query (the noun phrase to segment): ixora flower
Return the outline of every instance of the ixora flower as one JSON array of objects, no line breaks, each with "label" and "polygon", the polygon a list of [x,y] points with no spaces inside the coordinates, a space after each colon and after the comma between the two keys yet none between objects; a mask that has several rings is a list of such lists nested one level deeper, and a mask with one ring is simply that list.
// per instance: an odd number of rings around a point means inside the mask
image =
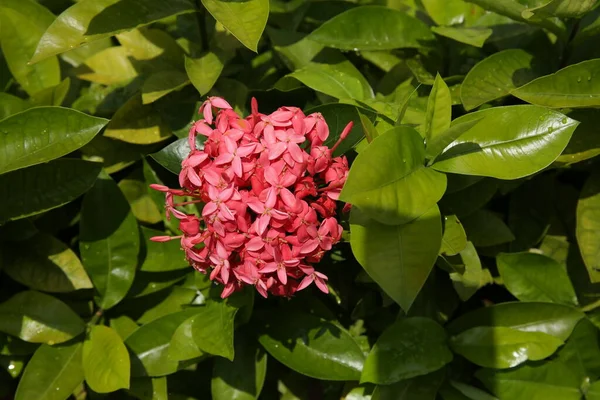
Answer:
[{"label": "ixora flower", "polygon": [[[252,114],[245,118],[240,117],[224,99],[211,96],[199,109],[204,118],[194,123],[189,134],[190,155],[183,161],[179,181],[182,189],[171,189],[161,185],[150,185],[155,189],[166,193],[167,217],[173,216],[179,220],[180,236],[173,237],[165,236],[153,237],[154,241],[180,240],[187,259],[193,267],[224,286],[221,296],[225,297],[247,285],[253,285],[261,295],[289,296],[313,283],[322,291],[328,293],[327,276],[315,270],[314,266],[333,245],[340,241],[343,230],[335,218],[337,199],[348,174],[348,164],[345,157],[333,157],[332,152],[349,133],[352,127],[352,121],[345,127],[337,143],[331,149],[323,145],[329,134],[329,129],[322,115],[316,113],[306,116],[300,109],[293,107],[282,107],[269,115],[259,114],[256,100],[252,99]],[[176,207],[191,203],[203,203],[201,217],[184,213]],[[196,135],[207,136],[202,150],[196,146]],[[191,201],[176,203],[175,196],[192,197]]]}]

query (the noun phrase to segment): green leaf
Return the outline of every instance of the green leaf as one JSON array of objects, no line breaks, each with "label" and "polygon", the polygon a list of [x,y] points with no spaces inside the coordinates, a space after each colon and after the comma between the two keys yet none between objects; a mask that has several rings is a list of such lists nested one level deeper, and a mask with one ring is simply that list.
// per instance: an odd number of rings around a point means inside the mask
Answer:
[{"label": "green leaf", "polygon": [[527,105],[497,107],[470,113],[453,121],[453,125],[481,118],[482,121],[456,139],[436,160],[432,167],[440,171],[461,174],[487,176],[503,179],[517,179],[536,173],[551,164],[560,154],[568,143],[578,123],[562,114],[542,107]]},{"label": "green leaf", "polygon": [[131,372],[133,377],[146,376],[160,376],[172,374],[178,370],[179,363],[175,361],[171,361],[168,356],[171,338],[178,327],[187,319],[196,313],[197,309],[193,308],[167,315],[142,326],[133,332],[125,341],[126,346],[132,351],[132,356],[131,360],[132,368]]},{"label": "green leaf", "polygon": [[154,160],[171,172],[175,174],[179,174],[181,170],[181,162],[189,155],[190,151],[189,143],[187,138],[182,138],[168,145],[159,151],[150,155]]},{"label": "green leaf", "polygon": [[436,39],[427,26],[419,20],[399,11],[380,6],[364,6],[353,8],[334,17],[323,24],[309,35],[309,39],[325,45],[343,50],[389,50],[399,48],[419,48],[428,47]]},{"label": "green leaf", "polygon": [[58,59],[54,57],[35,65],[29,65],[28,63],[35,50],[37,44],[45,30],[54,20],[54,15],[43,6],[34,1],[5,0],[0,7],[0,22],[2,26],[2,34],[0,38],[1,48],[11,73],[16,80],[29,95],[36,94],[44,89],[58,85],[60,81],[60,70]]},{"label": "green leaf", "polygon": [[159,71],[149,76],[142,86],[142,103],[145,105],[153,102],[165,96],[174,91],[179,90],[188,84],[189,82],[186,74],[175,70],[169,70],[165,71]]},{"label": "green leaf", "polygon": [[450,380],[449,383],[445,383],[440,390],[440,394],[443,400],[499,400],[499,399],[478,388],[456,381]]},{"label": "green leaf", "polygon": [[250,0],[242,2],[235,2],[220,0],[202,0],[202,3],[213,17],[219,22],[234,36],[245,46],[251,50],[257,53],[258,44],[266,25],[269,14],[269,0]]},{"label": "green leaf", "polygon": [[467,246],[467,239],[465,231],[461,223],[455,215],[451,215],[447,216],[444,216],[444,230],[442,240],[442,246],[440,252],[449,255],[455,255],[461,252]]},{"label": "green leaf", "polygon": [[579,18],[591,10],[596,6],[597,0],[552,0],[536,7],[526,9],[522,14],[524,18],[540,17],[549,16],[554,16],[564,18]]},{"label": "green leaf", "polygon": [[[206,306],[197,308],[197,313],[187,321],[191,326],[192,339],[200,350],[202,352],[220,356],[230,360],[234,360],[234,319],[238,309],[226,304],[223,300],[216,302],[209,302]],[[177,337],[177,333],[173,337]],[[172,346],[176,345],[172,342]]]},{"label": "green leaf", "polygon": [[0,139],[2,156],[0,158],[0,174],[49,161],[70,153],[80,148],[90,141],[107,123],[107,119],[92,117],[71,109],[56,107],[38,107],[16,114],[0,121]]},{"label": "green leaf", "polygon": [[130,382],[130,361],[128,352],[120,337],[115,331],[108,327],[100,325],[93,326],[83,346],[82,362],[86,383],[93,390],[98,393],[109,393],[124,388],[129,388]]},{"label": "green leaf", "polygon": [[598,245],[600,238],[600,173],[596,172],[591,175],[585,183],[580,195],[577,205],[577,219],[576,230],[577,242],[579,246],[583,260],[588,271],[591,283],[600,282],[600,248]]},{"label": "green leaf", "polygon": [[160,222],[163,220],[163,216],[157,205],[149,193],[150,190],[149,185],[145,180],[136,179],[140,176],[131,176],[123,179],[117,184],[130,205],[133,213],[138,221],[149,224],[155,224]]},{"label": "green leaf", "polygon": [[399,319],[384,331],[378,339],[367,357],[361,377],[361,382],[370,382],[378,384],[391,384],[403,380],[430,373],[439,369],[451,361],[453,357],[446,343],[446,335],[443,328],[431,319],[418,317]]},{"label": "green leaf", "polygon": [[585,399],[588,400],[600,400],[600,381],[597,381],[592,384],[587,390]]},{"label": "green leaf", "polygon": [[215,400],[253,400],[259,398],[265,380],[267,369],[267,358],[265,352],[244,336],[237,336],[235,343],[235,357],[232,362],[222,358],[217,358],[214,364],[211,385],[212,398]]},{"label": "green leaf", "polygon": [[479,118],[474,120],[456,124],[442,132],[441,132],[434,138],[426,143],[426,157],[429,161],[427,165],[430,166],[438,155],[440,155],[447,146],[462,135],[480,122]]},{"label": "green leaf", "polygon": [[48,106],[60,106],[63,102],[70,89],[71,79],[68,77],[62,81],[58,85],[44,89],[30,97],[29,102],[29,107]]},{"label": "green leaf", "polygon": [[481,247],[492,246],[513,241],[515,237],[503,220],[494,213],[487,210],[478,210],[462,219],[463,226],[467,234],[467,238],[476,246]]},{"label": "green leaf", "polygon": [[364,138],[364,133],[361,127],[361,115],[368,118],[371,122],[375,121],[377,114],[369,110],[346,104],[332,103],[319,106],[306,110],[306,116],[317,112],[322,114],[328,125],[330,133],[328,138],[324,143],[325,146],[332,147],[338,140],[343,129],[349,122],[353,121],[353,127],[348,135],[335,150],[333,155],[338,156],[344,154],[358,144]]},{"label": "green leaf", "polygon": [[[199,58],[185,58],[185,68],[188,78],[201,95],[205,95],[208,94],[219,77],[224,67],[224,62],[215,52],[209,52]],[[253,1],[260,1],[258,0],[250,0]]]},{"label": "green leaf", "polygon": [[427,13],[436,24],[441,25],[452,25],[461,24],[473,14],[478,15],[480,10],[477,6],[473,6],[462,0],[422,0],[422,3]]},{"label": "green leaf", "polygon": [[282,56],[283,60],[290,70],[294,70],[306,66],[323,50],[324,46],[321,44],[309,39],[309,37],[302,33],[286,30],[278,30],[268,27],[267,32],[273,44],[273,49]]},{"label": "green leaf", "polygon": [[592,107],[600,105],[600,59],[589,60],[564,68],[553,74],[540,77],[530,82],[525,85],[511,91],[511,94],[527,102],[542,106],[554,108],[569,107],[573,108],[580,107]]},{"label": "green leaf", "polygon": [[28,342],[53,344],[67,341],[83,332],[85,324],[74,311],[61,301],[51,296],[35,291],[21,291],[0,305],[0,331],[10,334]]},{"label": "green leaf", "polygon": [[458,265],[450,264],[455,271],[450,273],[452,284],[458,295],[462,301],[466,301],[471,297],[482,287],[494,281],[488,269],[483,269],[479,256],[472,242],[467,242],[465,248],[459,254],[463,265]]},{"label": "green leaf", "polygon": [[600,154],[600,130],[596,129],[600,121],[600,110],[596,109],[577,109],[568,114],[571,118],[581,122],[575,131],[569,143],[560,156],[557,158],[556,163],[569,164],[580,162],[594,157]]},{"label": "green leaf", "polygon": [[142,400],[169,400],[169,396],[175,397],[175,393],[170,393],[167,386],[167,377],[153,378],[143,378],[133,378],[131,381],[131,387],[127,392],[136,398]]},{"label": "green leaf", "polygon": [[110,327],[119,335],[122,340],[125,340],[129,336],[137,329],[139,328],[138,324],[129,317],[125,315],[116,318],[110,319]]},{"label": "green leaf", "polygon": [[80,289],[89,289],[93,287],[77,255],[66,245],[52,236],[44,233],[39,233],[26,240],[17,242],[7,242],[2,247],[2,257],[3,271],[14,280],[23,284],[32,289],[48,292],[68,292]]},{"label": "green leaf", "polygon": [[77,78],[88,81],[105,85],[122,84],[126,84],[138,76],[138,72],[135,67],[129,51],[124,46],[114,46],[103,50],[86,59],[83,65],[74,70]]},{"label": "green leaf", "polygon": [[181,249],[181,244],[177,241],[171,241],[164,243],[154,242],[150,240],[151,237],[164,235],[164,232],[145,227],[141,227],[145,242],[146,256],[140,268],[140,271],[151,272],[163,272],[190,268],[188,263]]},{"label": "green leaf", "polygon": [[28,106],[26,101],[20,98],[10,94],[6,93],[0,93],[0,121],[12,115],[20,112],[26,109]]},{"label": "green leaf", "polygon": [[[142,298],[139,302],[142,306],[143,314],[136,320],[141,324],[145,324],[172,313],[176,311],[180,311],[193,302],[197,295],[195,290],[178,286],[174,286],[168,293],[166,297],[162,297],[159,303],[150,307],[145,305],[147,301]],[[142,293],[143,296],[148,293]],[[149,289],[147,292],[152,293]]]},{"label": "green leaf", "polygon": [[132,285],[138,260],[138,254],[140,246],[137,223],[124,196],[116,184],[106,173],[102,173],[96,183],[88,193],[84,196],[80,224],[80,251],[83,264],[91,278],[99,295],[96,301],[99,306],[105,309],[111,308],[123,299]]},{"label": "green leaf", "polygon": [[441,246],[442,231],[441,218],[438,208],[435,206],[415,220],[405,225],[387,225],[381,224],[367,217],[357,209],[353,209],[351,215],[351,245],[353,254],[369,275],[384,291],[406,311],[410,308],[430,273],[436,259]]},{"label": "green leaf", "polygon": [[316,316],[299,312],[283,313],[268,321],[259,334],[259,341],[270,355],[289,368],[304,375],[318,379],[335,381],[358,380],[363,367],[364,359],[363,353],[350,334],[342,328],[338,324],[326,321]]},{"label": "green leaf", "polygon": [[[463,175],[448,175],[448,189],[439,204],[443,213],[448,214],[455,214],[461,218],[465,217],[477,211],[487,204],[494,196],[498,190],[498,181],[494,179]],[[458,180],[471,180],[471,184],[464,188],[457,188],[452,184]],[[471,178],[479,178],[474,180]]]},{"label": "green leaf", "polygon": [[451,121],[451,99],[450,92],[446,84],[439,74],[437,74],[432,89],[428,98],[425,125],[422,132],[424,133],[427,143],[431,142],[439,138],[450,127]]},{"label": "green leaf", "polygon": [[578,321],[583,318],[584,314],[572,307],[557,304],[528,302],[530,303],[510,302],[478,309],[463,315],[448,324],[447,328],[450,334],[455,335],[471,328],[479,326],[506,327],[528,332],[540,332],[552,335],[564,341],[569,337]]},{"label": "green leaf", "polygon": [[69,397],[76,387],[82,383],[84,378],[82,364],[82,341],[56,346],[43,345],[37,350],[27,365],[18,386],[15,400],[63,400]]},{"label": "green leaf", "polygon": [[577,325],[564,347],[559,350],[557,358],[570,367],[571,371],[576,372],[582,382],[589,380],[593,381],[600,377],[600,347],[599,336],[600,332],[594,324],[587,319],[582,319]]},{"label": "green leaf", "polygon": [[340,196],[341,200],[357,206],[367,215],[381,223],[393,225],[405,223],[415,219],[434,206],[442,196],[446,188],[446,176],[424,166],[425,158],[425,150],[421,136],[413,127],[399,126],[379,136],[363,151],[358,155],[352,165],[348,178]]},{"label": "green leaf", "polygon": [[481,48],[487,39],[492,35],[493,31],[492,29],[480,27],[473,27],[469,28],[463,27],[451,27],[441,26],[439,27],[432,27],[431,30],[436,34],[473,46]]},{"label": "green leaf", "polygon": [[475,375],[486,387],[500,399],[554,400],[581,400],[580,381],[569,369],[566,365],[557,361],[553,361],[534,365],[525,365],[515,369],[505,370],[481,369]]},{"label": "green leaf", "polygon": [[161,144],[157,143],[146,145],[137,145],[106,137],[102,135],[97,135],[93,140],[81,149],[85,159],[96,160],[102,161],[105,171],[110,174],[120,171],[141,159],[143,155],[157,151],[161,148]]},{"label": "green leaf", "polygon": [[4,193],[0,210],[0,223],[30,216],[59,207],[77,198],[91,187],[96,180],[101,169],[101,164],[74,159],[58,159],[42,165],[37,165],[0,175],[0,187],[12,189]]},{"label": "green leaf", "polygon": [[312,89],[326,94],[339,99],[355,99],[362,100],[373,96],[370,90],[365,90],[365,79],[359,71],[349,61],[345,60],[340,62],[328,64],[322,63],[310,63],[302,68],[296,70],[286,76],[296,79]]},{"label": "green leaf", "polygon": [[538,254],[525,252],[523,253],[503,253],[497,256],[497,264],[498,270],[508,291],[521,301],[531,301],[550,302],[571,305],[578,305],[577,297],[564,267],[551,258]]},{"label": "green leaf", "polygon": [[527,1],[520,2],[513,0],[465,0],[475,4],[489,11],[508,17],[513,20],[539,26],[543,28],[547,29],[562,39],[567,39],[565,25],[559,20],[554,18],[550,19],[535,19],[529,20],[523,17],[522,14],[527,8],[523,3],[527,4]]},{"label": "green leaf", "polygon": [[450,343],[452,350],[480,366],[499,369],[516,367],[528,360],[535,361],[545,359],[554,353],[564,342],[556,337],[540,332],[526,332],[504,327],[475,327],[451,338]]},{"label": "green leaf", "polygon": [[162,120],[156,109],[154,104],[142,104],[142,96],[136,95],[129,100],[120,108],[119,108],[107,126],[103,136],[120,140],[128,143],[145,145],[160,142],[172,136],[170,129]]},{"label": "green leaf", "polygon": [[536,59],[529,53],[521,49],[508,49],[494,54],[481,61],[472,68],[465,78],[461,86],[461,100],[466,110],[471,110],[483,104],[500,98],[509,95],[512,90],[527,83],[538,76],[540,68]]},{"label": "green leaf", "polygon": [[[445,371],[442,369],[425,375],[418,376],[414,378],[403,380],[391,385],[378,385],[373,392],[371,400],[436,400],[437,392],[445,377]],[[347,399],[351,400],[355,399],[348,396]],[[362,398],[355,400],[362,400]]]},{"label": "green leaf", "polygon": [[195,11],[194,6],[188,0],[172,0],[167,3],[157,0],[84,0],[73,5],[60,14],[43,35],[31,60],[32,63],[36,63],[46,58],[75,48],[93,41],[98,40],[112,36],[120,32],[146,25],[166,17]]},{"label": "green leaf", "polygon": [[170,344],[168,356],[171,361],[181,361],[204,356],[205,354],[199,347],[194,338],[193,327],[195,320],[193,315],[184,322],[177,328],[172,336]]}]

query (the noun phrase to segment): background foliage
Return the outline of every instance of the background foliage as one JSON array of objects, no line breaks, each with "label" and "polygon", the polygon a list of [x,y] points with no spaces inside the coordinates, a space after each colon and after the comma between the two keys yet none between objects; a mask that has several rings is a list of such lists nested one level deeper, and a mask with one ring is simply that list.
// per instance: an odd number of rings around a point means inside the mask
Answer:
[{"label": "background foliage", "polygon": [[[0,7],[0,205],[0,398],[21,400],[110,399],[267,399],[554,400],[600,400],[600,166],[600,61],[599,57],[600,11],[595,0],[363,0],[355,1],[95,0],[2,0]],[[152,182],[176,186],[180,163],[189,150],[185,136],[207,94],[223,96],[240,112],[246,113],[253,95],[265,113],[285,104],[324,114],[330,125],[332,144],[348,121],[355,121],[354,130],[336,153],[345,153],[353,165],[341,199],[354,205],[350,216],[344,215],[345,239],[318,267],[330,277],[330,296],[306,289],[292,299],[256,298],[249,289],[223,301],[205,277],[188,267],[177,242],[152,243],[149,237],[178,231],[164,216],[163,196],[147,188]]]}]

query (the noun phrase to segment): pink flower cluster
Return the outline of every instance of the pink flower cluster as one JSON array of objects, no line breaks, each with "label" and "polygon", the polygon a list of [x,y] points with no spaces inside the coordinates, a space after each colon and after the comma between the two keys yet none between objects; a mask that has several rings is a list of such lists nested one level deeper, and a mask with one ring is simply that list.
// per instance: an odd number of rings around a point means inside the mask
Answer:
[{"label": "pink flower cluster", "polygon": [[[269,293],[280,296],[289,296],[314,282],[321,291],[328,293],[327,277],[314,269],[314,265],[341,239],[342,229],[335,217],[337,200],[348,174],[348,164],[345,156],[332,158],[332,152],[352,129],[352,122],[346,126],[335,146],[331,149],[323,145],[329,134],[329,128],[321,114],[317,113],[306,116],[298,107],[282,107],[269,115],[259,113],[256,100],[252,99],[252,114],[245,119],[241,118],[223,98],[211,97],[199,108],[204,118],[194,123],[189,134],[190,155],[183,161],[179,181],[182,189],[170,189],[161,185],[151,185],[155,189],[166,193],[167,215],[177,217],[182,235],[176,237],[162,236],[151,238],[155,241],[180,239],[187,258],[194,268],[204,273],[210,272],[210,279],[225,285],[221,296],[225,298],[245,284],[253,285],[264,298]],[[201,217],[184,213],[175,207],[192,203],[204,203]],[[196,138],[198,134],[206,136],[203,150],[196,149]],[[194,199],[179,204],[174,201],[175,196],[188,196]]]}]

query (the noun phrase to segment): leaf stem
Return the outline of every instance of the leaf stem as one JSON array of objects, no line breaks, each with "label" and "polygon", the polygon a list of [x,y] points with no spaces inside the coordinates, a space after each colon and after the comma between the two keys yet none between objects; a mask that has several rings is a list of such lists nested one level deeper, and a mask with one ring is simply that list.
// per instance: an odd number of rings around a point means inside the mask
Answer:
[{"label": "leaf stem", "polygon": [[580,311],[584,312],[588,312],[600,307],[600,299],[596,301],[585,306],[579,308]]},{"label": "leaf stem", "polygon": [[208,37],[206,23],[206,10],[201,1],[202,0],[197,0],[198,8],[197,17],[200,33],[201,43],[201,48],[202,52],[209,51],[209,46]]},{"label": "leaf stem", "polygon": [[92,317],[88,323],[88,327],[91,327],[97,324],[99,320],[102,316],[104,312],[105,311],[101,308],[99,308]]}]

